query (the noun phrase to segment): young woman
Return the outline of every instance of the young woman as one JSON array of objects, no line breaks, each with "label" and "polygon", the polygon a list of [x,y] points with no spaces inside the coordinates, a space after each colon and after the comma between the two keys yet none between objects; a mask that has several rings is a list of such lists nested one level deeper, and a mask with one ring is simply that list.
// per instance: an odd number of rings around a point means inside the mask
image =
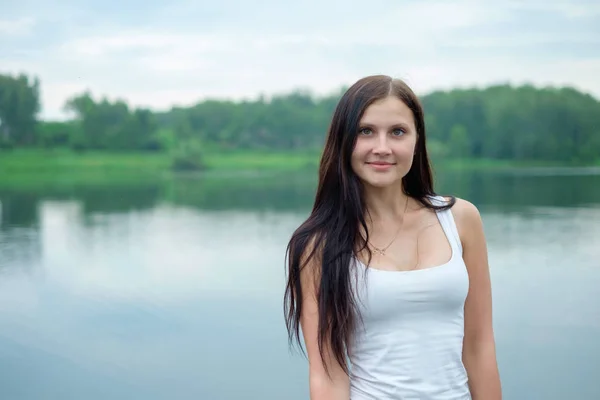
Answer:
[{"label": "young woman", "polygon": [[385,76],[371,76],[359,80],[343,95],[333,115],[319,169],[319,181],[312,213],[294,233],[287,248],[288,278],[285,295],[287,328],[291,338],[301,345],[301,330],[308,356],[310,400],[418,399],[423,400],[501,400],[501,388],[496,359],[492,319],[491,289],[485,238],[479,211],[470,202],[454,197],[441,197],[434,192],[427,151],[423,112],[419,100],[404,82]]}]

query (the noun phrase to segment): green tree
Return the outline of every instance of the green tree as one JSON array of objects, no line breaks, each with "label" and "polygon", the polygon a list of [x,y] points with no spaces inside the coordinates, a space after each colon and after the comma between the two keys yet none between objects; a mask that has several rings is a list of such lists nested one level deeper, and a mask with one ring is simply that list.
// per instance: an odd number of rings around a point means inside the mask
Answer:
[{"label": "green tree", "polygon": [[22,146],[33,145],[36,140],[36,135],[37,115],[40,111],[39,92],[39,80],[36,78],[31,79],[23,74],[14,77],[10,75],[0,75],[0,140],[5,143],[11,143],[15,145]]},{"label": "green tree", "polygon": [[448,146],[450,150],[450,154],[455,157],[464,158],[468,156],[470,147],[469,143],[469,139],[466,128],[460,124],[456,124],[451,128]]},{"label": "green tree", "polygon": [[[18,76],[0,75],[0,147],[41,145],[48,147],[69,145],[76,149],[102,149],[112,151],[167,151],[179,154],[180,159],[200,159],[192,154],[231,149],[271,149],[307,151],[321,149],[335,107],[343,92],[339,91],[328,96],[317,97],[305,90],[296,90],[289,93],[240,101],[207,99],[188,107],[177,107],[161,112],[132,107],[123,100],[110,101],[105,98],[96,101],[90,92],[79,93],[66,102],[65,107],[72,115],[71,121],[38,123],[40,83],[22,74]],[[432,157],[479,157],[510,160],[540,160],[564,162],[593,162],[600,159],[600,102],[592,96],[571,88],[537,88],[530,85],[514,86],[503,84],[480,89],[469,88],[433,92],[422,97]]]},{"label": "green tree", "polygon": [[65,106],[65,110],[72,112],[78,125],[79,131],[76,140],[78,145],[93,149],[132,150],[139,150],[157,147],[158,141],[156,135],[158,124],[154,115],[150,110],[142,109],[131,110],[125,101],[119,100],[111,102],[105,98],[98,102],[94,100],[89,92],[85,92],[68,100]]}]

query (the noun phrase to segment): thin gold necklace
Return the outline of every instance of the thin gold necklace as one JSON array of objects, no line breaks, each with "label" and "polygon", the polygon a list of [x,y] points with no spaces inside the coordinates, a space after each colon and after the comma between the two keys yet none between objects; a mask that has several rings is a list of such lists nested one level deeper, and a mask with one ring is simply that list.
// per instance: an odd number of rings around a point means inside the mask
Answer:
[{"label": "thin gold necklace", "polygon": [[408,200],[409,196],[407,196],[407,197],[404,210],[402,216],[402,221],[392,240],[388,245],[383,248],[379,248],[375,246],[370,242],[369,243],[369,244],[372,248],[374,252],[383,256],[385,256],[385,252],[393,243],[396,239],[399,232],[403,226],[408,203]]}]

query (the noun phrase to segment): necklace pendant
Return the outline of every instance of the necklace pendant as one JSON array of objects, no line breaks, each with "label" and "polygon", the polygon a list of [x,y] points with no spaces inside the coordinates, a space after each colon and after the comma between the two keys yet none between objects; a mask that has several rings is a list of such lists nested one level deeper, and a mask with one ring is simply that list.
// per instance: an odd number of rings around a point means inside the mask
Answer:
[{"label": "necklace pendant", "polygon": [[385,256],[385,250],[383,250],[375,248],[374,251],[374,252],[383,256]]}]

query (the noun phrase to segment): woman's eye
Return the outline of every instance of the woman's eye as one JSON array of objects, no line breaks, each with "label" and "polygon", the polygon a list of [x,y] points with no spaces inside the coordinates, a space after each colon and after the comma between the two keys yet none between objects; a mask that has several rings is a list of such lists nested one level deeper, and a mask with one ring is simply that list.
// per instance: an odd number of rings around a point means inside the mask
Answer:
[{"label": "woman's eye", "polygon": [[[393,136],[401,136],[405,134],[406,134],[406,130],[403,128],[397,128],[392,131]],[[363,128],[359,130],[359,134],[362,135],[372,135],[373,133],[372,129],[370,128]]]}]

